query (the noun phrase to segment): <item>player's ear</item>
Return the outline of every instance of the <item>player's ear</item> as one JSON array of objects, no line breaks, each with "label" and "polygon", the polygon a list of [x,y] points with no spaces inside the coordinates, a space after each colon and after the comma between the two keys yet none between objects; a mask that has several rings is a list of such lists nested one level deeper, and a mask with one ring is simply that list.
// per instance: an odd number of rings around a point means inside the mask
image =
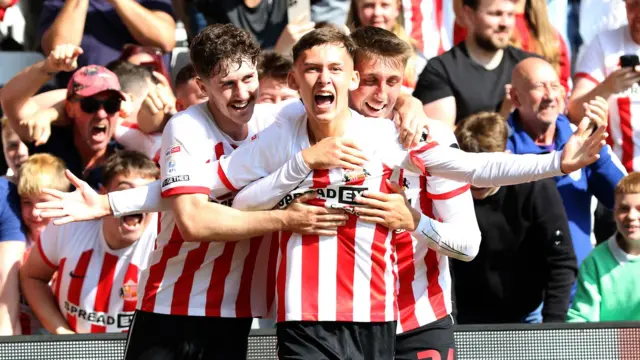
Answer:
[{"label": "player's ear", "polygon": [[350,91],[354,91],[358,89],[359,85],[360,78],[359,73],[357,70],[353,70],[349,88]]},{"label": "player's ear", "polygon": [[296,91],[299,91],[299,87],[295,78],[293,71],[290,71],[287,76],[287,81],[288,87]]},{"label": "player's ear", "polygon": [[206,87],[203,81],[200,77],[196,77],[195,79],[198,87],[202,93],[207,94]]}]

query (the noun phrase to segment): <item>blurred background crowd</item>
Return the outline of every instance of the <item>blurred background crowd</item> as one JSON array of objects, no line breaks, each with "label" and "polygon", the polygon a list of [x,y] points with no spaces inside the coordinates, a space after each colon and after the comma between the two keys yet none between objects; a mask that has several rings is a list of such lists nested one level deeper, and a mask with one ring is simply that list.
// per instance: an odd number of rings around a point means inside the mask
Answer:
[{"label": "blurred background crowd", "polygon": [[[385,28],[412,45],[414,52],[405,70],[403,91],[422,101],[426,116],[454,128],[462,150],[476,152],[543,153],[561,149],[583,116],[595,113],[608,121],[609,143],[596,163],[580,171],[538,183],[499,188],[471,190],[483,239],[478,256],[471,262],[452,261],[454,316],[459,324],[626,320],[640,320],[640,293],[635,286],[640,279],[640,200],[617,201],[615,194],[640,194],[640,178],[618,186],[620,180],[640,167],[640,0],[311,0],[309,17],[289,18],[288,0],[0,0],[0,87],[2,142],[0,197],[0,335],[45,333],[122,331],[103,318],[104,327],[52,329],[46,311],[33,306],[40,296],[55,299],[61,290],[55,270],[62,260],[59,249],[38,247],[40,237],[49,222],[34,215],[33,204],[52,198],[44,187],[68,192],[70,185],[63,171],[67,169],[99,191],[122,189],[122,177],[151,180],[159,177],[148,164],[159,159],[160,135],[169,117],[208,98],[195,81],[197,76],[189,61],[189,40],[209,24],[230,23],[251,33],[264,49],[258,66],[259,88],[257,103],[276,103],[299,96],[286,82],[293,64],[289,53],[298,39],[316,27],[335,27],[348,31],[364,25]],[[129,216],[105,226],[132,232],[134,242],[143,235],[150,218]],[[135,289],[126,286],[107,291],[123,298],[135,297]],[[121,257],[132,243],[107,243]],[[70,273],[71,278],[92,271],[100,272],[100,268],[86,267]],[[95,308],[108,307],[109,297],[97,295]],[[51,300],[52,304],[73,312],[70,304]],[[98,273],[97,292],[107,274]],[[33,251],[40,251],[35,259],[24,262]],[[99,318],[100,313],[83,314],[76,315]]]}]

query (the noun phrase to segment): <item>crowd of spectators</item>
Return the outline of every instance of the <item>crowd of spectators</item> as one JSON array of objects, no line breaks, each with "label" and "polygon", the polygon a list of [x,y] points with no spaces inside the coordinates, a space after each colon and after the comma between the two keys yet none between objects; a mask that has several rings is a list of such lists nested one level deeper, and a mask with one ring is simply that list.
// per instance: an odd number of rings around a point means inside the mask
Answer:
[{"label": "crowd of spectators", "polygon": [[[405,68],[402,92],[421,100],[426,116],[454,130],[461,149],[468,152],[546,153],[563,148],[581,120],[608,121],[609,141],[594,164],[564,176],[515,186],[471,189],[482,240],[477,257],[469,262],[451,260],[455,323],[520,323],[640,320],[638,267],[640,256],[640,179],[634,171],[640,168],[640,0],[614,0],[600,4],[586,0],[311,0],[310,19],[288,19],[287,0],[0,0],[0,60],[6,51],[40,52],[43,60],[26,66],[0,87],[2,146],[0,190],[0,335],[125,331],[131,319],[111,319],[102,315],[109,302],[120,301],[125,314],[134,312],[138,269],[147,265],[144,253],[153,246],[155,214],[131,215],[60,228],[35,215],[34,204],[55,198],[56,192],[69,191],[79,178],[99,192],[141,186],[159,177],[153,165],[160,157],[160,139],[165,124],[175,114],[208,99],[192,65],[175,63],[178,31],[184,27],[189,41],[208,24],[230,23],[249,32],[263,48],[258,65],[259,87],[258,103],[278,103],[299,96],[289,85],[288,74],[294,65],[290,56],[293,45],[306,33],[318,27],[335,27],[347,32],[366,25],[387,29],[410,45],[413,53]],[[361,86],[385,87],[395,80],[361,76]],[[68,257],[84,257],[71,272],[56,273]],[[76,303],[60,300],[60,291],[67,291]],[[82,302],[91,302],[95,313],[82,311]],[[366,102],[360,105],[375,113],[375,104]],[[100,253],[100,266],[88,259]]]}]

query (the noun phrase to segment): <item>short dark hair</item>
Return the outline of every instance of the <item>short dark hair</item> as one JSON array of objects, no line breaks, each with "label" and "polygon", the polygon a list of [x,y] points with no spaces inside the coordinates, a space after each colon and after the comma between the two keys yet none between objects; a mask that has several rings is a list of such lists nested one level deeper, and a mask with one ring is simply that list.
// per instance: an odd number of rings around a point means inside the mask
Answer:
[{"label": "short dark hair", "polygon": [[480,112],[464,119],[456,128],[455,133],[460,147],[463,151],[470,152],[505,152],[509,133],[508,126],[504,118],[500,114],[493,112]]},{"label": "short dark hair", "polygon": [[103,167],[102,184],[106,187],[117,175],[128,175],[134,173],[144,178],[159,178],[159,170],[157,165],[145,155],[139,152],[130,150],[122,150],[116,152],[107,159]]},{"label": "short dark hair", "polygon": [[126,93],[131,93],[139,95],[143,93],[146,90],[150,83],[155,84],[156,80],[151,71],[147,68],[130,63],[124,60],[115,60],[107,64],[106,68],[112,71],[117,76],[121,86],[121,90]]},{"label": "short dark hair", "polygon": [[303,52],[317,46],[328,44],[335,44],[345,48],[353,60],[355,55],[356,45],[349,35],[338,29],[330,27],[321,28],[313,30],[304,35],[293,47],[293,62],[296,62]]},{"label": "short dark hair", "polygon": [[197,74],[193,65],[189,63],[180,69],[176,76],[175,85],[176,88],[186,84],[191,80],[197,77]]},{"label": "short dark hair", "polygon": [[370,26],[365,26],[357,29],[351,33],[351,37],[355,43],[356,47],[356,62],[359,56],[372,56],[392,59],[397,60],[405,67],[409,59],[413,54],[413,49],[410,44],[400,38],[390,31],[381,28]]},{"label": "short dark hair", "polygon": [[198,75],[203,79],[207,79],[220,73],[227,74],[232,66],[236,66],[240,67],[243,61],[247,61],[251,64],[255,66],[261,51],[260,47],[256,41],[247,31],[237,28],[230,24],[215,24],[209,26],[204,29],[193,38],[190,47],[190,59]]},{"label": "short dark hair", "polygon": [[265,51],[261,54],[258,66],[258,70],[259,80],[268,77],[281,81],[286,81],[289,73],[293,68],[293,61],[288,57],[273,51]]}]

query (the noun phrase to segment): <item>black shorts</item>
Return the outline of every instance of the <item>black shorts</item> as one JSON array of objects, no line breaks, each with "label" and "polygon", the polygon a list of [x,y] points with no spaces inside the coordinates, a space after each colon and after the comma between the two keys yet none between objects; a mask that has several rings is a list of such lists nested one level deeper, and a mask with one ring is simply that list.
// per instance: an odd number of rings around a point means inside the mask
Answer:
[{"label": "black shorts", "polygon": [[247,358],[248,338],[251,328],[252,318],[225,318],[198,316],[168,315],[139,311],[135,313],[128,337],[124,360],[185,360],[226,359],[234,360]]},{"label": "black shorts", "polygon": [[344,359],[355,360],[361,359],[366,360],[393,360],[396,326],[395,322],[362,323],[348,322],[321,322],[289,321],[277,323],[277,332],[278,356],[280,360],[340,360]]},{"label": "black shorts", "polygon": [[398,334],[396,338],[396,352],[395,359],[400,360],[455,360],[455,345],[453,327],[453,321],[449,315],[441,319],[426,325],[401,334]]}]

